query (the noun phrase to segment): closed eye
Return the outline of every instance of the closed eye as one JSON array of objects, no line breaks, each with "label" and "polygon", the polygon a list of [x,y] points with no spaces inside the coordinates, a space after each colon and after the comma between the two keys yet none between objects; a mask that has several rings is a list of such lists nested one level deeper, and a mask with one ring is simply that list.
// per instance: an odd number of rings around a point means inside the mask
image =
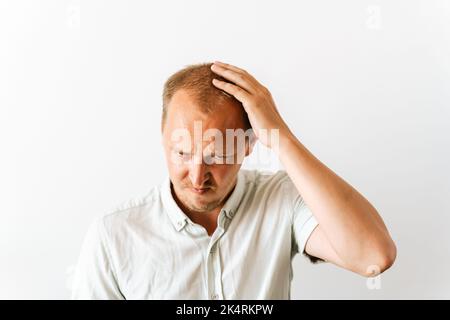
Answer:
[{"label": "closed eye", "polygon": [[210,157],[219,158],[229,158],[234,156],[234,154],[227,155],[215,154],[211,154]]},{"label": "closed eye", "polygon": [[190,156],[190,153],[179,150],[180,151],[176,151],[176,154],[181,157],[186,157]]}]

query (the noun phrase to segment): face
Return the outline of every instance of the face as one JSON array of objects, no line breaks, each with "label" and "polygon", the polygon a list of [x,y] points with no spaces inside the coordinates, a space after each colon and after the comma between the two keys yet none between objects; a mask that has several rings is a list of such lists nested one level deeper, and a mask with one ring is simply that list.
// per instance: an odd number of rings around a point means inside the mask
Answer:
[{"label": "face", "polygon": [[[162,138],[168,170],[173,189],[172,193],[179,206],[184,210],[203,213],[216,212],[221,209],[236,184],[237,175],[244,157],[248,155],[251,149],[249,145],[236,138],[226,139],[226,129],[244,129],[244,124],[241,106],[231,103],[225,103],[218,105],[212,114],[205,114],[199,108],[195,100],[191,96],[188,91],[180,89],[173,96],[169,103]],[[233,140],[233,145],[228,144]]]}]

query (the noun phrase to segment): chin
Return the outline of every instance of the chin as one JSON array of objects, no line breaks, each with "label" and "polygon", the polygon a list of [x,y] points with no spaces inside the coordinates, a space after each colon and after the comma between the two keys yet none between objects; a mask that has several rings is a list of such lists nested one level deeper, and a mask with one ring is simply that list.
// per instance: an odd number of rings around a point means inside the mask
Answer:
[{"label": "chin", "polygon": [[192,199],[192,201],[190,201],[191,207],[193,209],[200,212],[203,211],[210,211],[215,208],[217,207],[217,201],[213,200],[214,201],[205,201]]}]

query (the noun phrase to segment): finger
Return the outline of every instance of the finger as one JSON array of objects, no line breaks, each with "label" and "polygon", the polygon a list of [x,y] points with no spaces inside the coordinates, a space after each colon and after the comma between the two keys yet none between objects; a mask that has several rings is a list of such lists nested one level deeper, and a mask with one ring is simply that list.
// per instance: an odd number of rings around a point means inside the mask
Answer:
[{"label": "finger", "polygon": [[219,65],[223,67],[224,67],[228,68],[237,72],[243,73],[247,72],[246,71],[236,66],[222,62],[218,61],[214,61],[214,64]]},{"label": "finger", "polygon": [[244,89],[250,93],[254,93],[255,89],[253,85],[246,79],[245,75],[236,72],[230,69],[226,69],[220,66],[216,65],[212,65],[211,68],[212,71],[217,74],[234,83]]},{"label": "finger", "polygon": [[215,61],[214,64],[226,69],[232,70],[238,73],[246,76],[256,89],[260,84],[251,74],[250,74],[245,70],[230,64],[224,63],[219,61]]},{"label": "finger", "polygon": [[245,101],[250,98],[250,94],[246,91],[240,87],[234,84],[223,81],[217,79],[213,79],[212,82],[216,87],[232,95],[239,101],[244,105],[244,101]]}]

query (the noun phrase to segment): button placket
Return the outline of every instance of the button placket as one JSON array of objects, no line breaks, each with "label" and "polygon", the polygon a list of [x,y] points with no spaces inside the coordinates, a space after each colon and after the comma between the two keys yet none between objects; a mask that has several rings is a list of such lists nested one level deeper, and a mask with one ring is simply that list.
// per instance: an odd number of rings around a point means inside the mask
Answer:
[{"label": "button placket", "polygon": [[215,275],[215,285],[216,291],[220,298],[223,299],[222,282],[222,267],[220,261],[219,247],[217,245],[217,247],[213,256],[212,255],[214,265]]},{"label": "button placket", "polygon": [[214,300],[219,299],[223,299],[222,284],[222,273],[220,261],[219,248],[219,239],[221,238],[225,231],[223,227],[224,214],[220,214],[219,219],[218,227],[219,232],[211,241],[207,257],[208,279],[208,285],[210,296],[210,298]]},{"label": "button placket", "polygon": [[211,299],[213,300],[217,300],[219,298],[218,294],[213,293],[212,295],[211,293]]}]

